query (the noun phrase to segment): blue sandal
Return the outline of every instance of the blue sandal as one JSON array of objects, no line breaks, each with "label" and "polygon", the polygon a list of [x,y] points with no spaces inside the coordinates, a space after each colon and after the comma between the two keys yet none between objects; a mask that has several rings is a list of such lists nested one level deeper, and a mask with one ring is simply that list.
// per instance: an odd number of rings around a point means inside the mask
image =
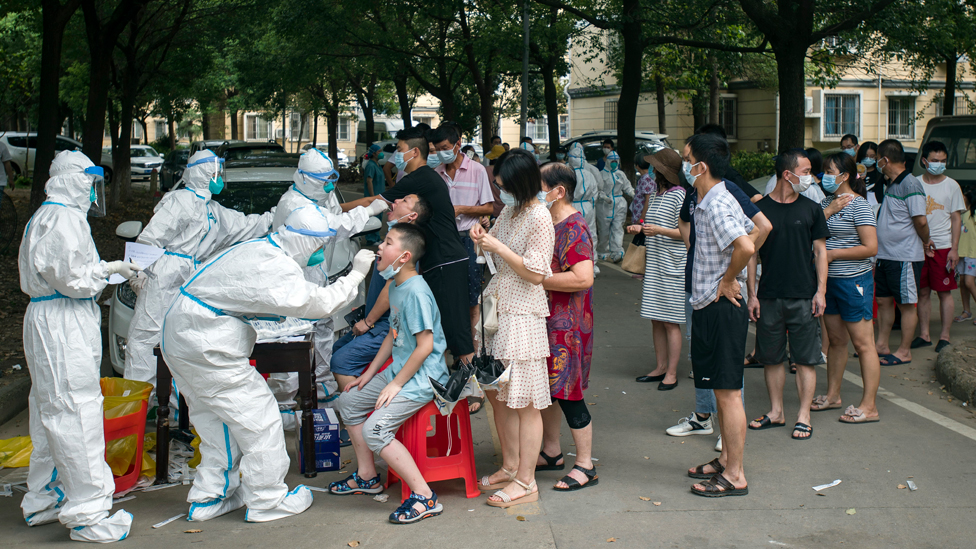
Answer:
[{"label": "blue sandal", "polygon": [[[329,488],[329,493],[337,495],[372,495],[381,493],[384,490],[379,473],[374,478],[367,480],[363,479],[355,472],[345,479],[330,483]],[[349,486],[349,480],[354,480],[358,488],[353,488]]]},{"label": "blue sandal", "polygon": [[[396,524],[409,524],[417,522],[427,518],[439,515],[443,512],[443,506],[438,503],[436,493],[432,492],[432,496],[427,498],[411,491],[411,495],[402,503],[398,509],[389,516],[389,522]],[[424,510],[419,511],[413,506],[418,503],[424,506]]]}]

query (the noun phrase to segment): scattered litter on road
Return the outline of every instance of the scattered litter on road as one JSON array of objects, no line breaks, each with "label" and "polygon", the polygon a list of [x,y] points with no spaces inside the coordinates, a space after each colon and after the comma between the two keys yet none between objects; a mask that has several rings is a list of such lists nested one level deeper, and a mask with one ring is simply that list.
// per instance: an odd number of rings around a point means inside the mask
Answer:
[{"label": "scattered litter on road", "polygon": [[27,487],[18,484],[14,484],[16,485],[13,485],[13,489],[21,492],[26,494],[28,491]]},{"label": "scattered litter on road", "polygon": [[153,525],[152,528],[156,529],[160,528],[181,518],[187,515],[184,513],[175,516]]},{"label": "scattered litter on road", "polygon": [[904,484],[898,484],[897,487],[897,489],[905,489],[908,487]]},{"label": "scattered litter on road", "polygon": [[358,547],[360,544],[361,543],[357,540],[350,541],[350,542],[346,544],[350,547]]},{"label": "scattered litter on road", "polygon": [[136,495],[130,495],[114,500],[113,501],[113,505],[121,503],[127,501],[131,500],[136,499]]},{"label": "scattered litter on road", "polygon": [[650,501],[650,499],[649,497],[639,496],[639,499],[643,501]]},{"label": "scattered litter on road", "polygon": [[839,485],[842,481],[838,479],[828,484],[818,485],[819,486],[814,486],[811,488],[818,492],[827,488],[828,488]]},{"label": "scattered litter on road", "polygon": [[376,501],[383,503],[387,502],[389,499],[389,494],[378,494],[372,498]]},{"label": "scattered litter on road", "polygon": [[188,530],[185,530],[184,533],[193,534],[197,533],[201,533],[203,531],[200,529],[192,529]]},{"label": "scattered litter on road", "polygon": [[[568,453],[565,455],[569,456],[576,457],[576,454],[574,453]],[[597,462],[600,459],[596,458],[591,458],[591,461]]]},{"label": "scattered litter on road", "polygon": [[911,480],[907,480],[906,482],[910,491],[916,491],[917,487],[915,483]]},{"label": "scattered litter on road", "polygon": [[470,509],[467,511],[472,512],[474,511],[474,509]]},{"label": "scattered litter on road", "polygon": [[780,546],[787,546],[787,544],[780,542],[772,540],[769,540],[769,544]]},{"label": "scattered litter on road", "polygon": [[22,366],[20,364],[16,364],[12,366],[12,370],[18,371],[22,370]]},{"label": "scattered litter on road", "polygon": [[318,492],[328,493],[329,491],[328,489],[320,487],[306,485],[306,487],[313,491]]},{"label": "scattered litter on road", "polygon": [[615,542],[617,541],[616,538],[612,537],[610,538],[608,538],[607,541],[609,543]]},{"label": "scattered litter on road", "polygon": [[518,521],[523,522],[527,519],[523,516],[517,516],[516,519]]},{"label": "scattered litter on road", "polygon": [[169,488],[176,486],[180,486],[182,484],[174,483],[166,484],[155,485],[145,488],[142,492],[150,492],[164,489]]},{"label": "scattered litter on road", "polygon": [[649,460],[649,456],[644,456],[644,458],[645,460]]},{"label": "scattered litter on road", "polygon": [[854,508],[849,508],[851,509],[847,509],[846,514],[848,515],[852,515],[856,514],[856,509]]},{"label": "scattered litter on road", "polygon": [[652,502],[654,506],[661,506],[662,504],[662,502],[658,501]]},{"label": "scattered litter on road", "polygon": [[627,393],[624,391],[622,391],[622,394],[626,395]]},{"label": "scattered litter on road", "polygon": [[0,496],[8,497],[12,497],[13,495],[12,484],[3,484],[0,488]]},{"label": "scattered litter on road", "polygon": [[820,496],[826,496],[826,494],[821,492],[819,492],[815,495]]}]

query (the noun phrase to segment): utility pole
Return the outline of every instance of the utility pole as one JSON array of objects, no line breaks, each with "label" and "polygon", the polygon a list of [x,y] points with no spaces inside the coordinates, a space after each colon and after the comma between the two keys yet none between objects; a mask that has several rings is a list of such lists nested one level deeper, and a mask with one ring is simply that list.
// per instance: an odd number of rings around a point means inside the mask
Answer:
[{"label": "utility pole", "polygon": [[529,0],[523,0],[523,55],[521,88],[520,127],[520,138],[526,137],[527,125],[528,94],[529,54],[529,34],[530,30],[529,7]]}]

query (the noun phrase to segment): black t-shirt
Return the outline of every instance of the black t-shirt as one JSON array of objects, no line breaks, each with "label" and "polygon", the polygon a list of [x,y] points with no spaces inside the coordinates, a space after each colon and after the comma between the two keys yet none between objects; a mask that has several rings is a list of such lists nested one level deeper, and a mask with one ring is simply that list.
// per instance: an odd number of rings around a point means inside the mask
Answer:
[{"label": "black t-shirt", "polygon": [[756,296],[761,299],[811,299],[816,292],[818,283],[812,247],[815,240],[828,238],[830,233],[822,210],[819,204],[801,195],[792,203],[778,203],[769,195],[755,203],[773,226],[759,253],[762,264],[762,274]]},{"label": "black t-shirt", "polygon": [[432,208],[431,219],[422,227],[426,240],[426,252],[420,263],[425,271],[442,265],[466,259],[468,255],[460,239],[455,221],[454,207],[444,180],[432,169],[425,165],[407,175],[393,187],[384,191],[381,195],[386,201],[392,202],[411,194],[417,194],[430,202]]},{"label": "black t-shirt", "polygon": [[741,174],[731,166],[729,166],[724,179],[735,183],[750,199],[758,194],[763,194],[747,182]]}]

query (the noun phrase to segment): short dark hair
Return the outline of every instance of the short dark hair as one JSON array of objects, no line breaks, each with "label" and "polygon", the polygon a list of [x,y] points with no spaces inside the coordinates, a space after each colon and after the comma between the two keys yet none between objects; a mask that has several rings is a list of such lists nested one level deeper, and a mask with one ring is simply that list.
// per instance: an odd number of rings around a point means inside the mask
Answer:
[{"label": "short dark hair", "polygon": [[929,141],[923,145],[921,157],[927,159],[929,155],[934,152],[940,152],[945,153],[948,157],[948,151],[946,145],[940,141],[933,140]]},{"label": "short dark hair", "polygon": [[776,176],[778,180],[786,170],[794,173],[800,158],[809,158],[805,150],[797,148],[788,150],[781,153],[776,157],[775,164]]},{"label": "short dark hair", "polygon": [[444,121],[434,130],[429,133],[428,138],[428,142],[435,144],[439,143],[445,140],[452,144],[457,143],[461,138],[461,130],[460,125],[452,121]]},{"label": "short dark hair", "polygon": [[727,140],[727,134],[723,127],[717,124],[711,123],[707,123],[700,126],[695,130],[694,134],[711,134],[719,136]]},{"label": "short dark hair", "polygon": [[881,142],[878,146],[878,150],[877,155],[882,158],[887,158],[889,162],[897,163],[904,163],[905,159],[904,150],[902,144],[897,139],[888,139]]},{"label": "short dark hair", "polygon": [[527,142],[532,143],[534,143],[533,142],[532,138],[528,136],[525,136],[520,139],[520,144]]},{"label": "short dark hair", "polygon": [[841,173],[847,174],[848,178],[847,180],[852,190],[857,194],[865,198],[867,193],[864,178],[858,178],[857,165],[854,159],[847,153],[840,152],[829,155],[823,162],[824,171],[831,167],[835,168]]},{"label": "short dark hair", "polygon": [[399,223],[390,228],[389,233],[396,233],[397,237],[402,249],[411,252],[412,257],[410,263],[415,264],[424,255],[426,242],[423,231],[416,226],[406,223]]},{"label": "short dark hair", "polygon": [[425,196],[417,194],[418,198],[414,206],[413,211],[418,214],[418,216],[415,222],[419,225],[426,225],[429,221],[432,215],[432,206],[429,200]]},{"label": "short dark hair", "polygon": [[507,154],[499,167],[496,163],[495,172],[501,180],[505,190],[515,198],[517,206],[521,207],[529,201],[536,199],[536,195],[541,191],[541,175],[534,155],[523,149],[512,149]]},{"label": "short dark hair", "polygon": [[406,142],[409,147],[418,149],[422,158],[426,159],[429,153],[429,148],[428,139],[426,135],[427,132],[418,125],[416,126],[398,131],[396,135],[396,140]]},{"label": "short dark hair", "polygon": [[694,135],[687,139],[686,144],[691,148],[691,153],[696,161],[705,163],[710,174],[715,178],[723,179],[730,166],[730,152],[728,142],[720,136],[704,133]]},{"label": "short dark hair", "polygon": [[550,189],[560,186],[566,190],[566,194],[571,202],[575,193],[577,180],[573,169],[565,164],[558,162],[547,162],[541,166],[540,170],[542,179]]},{"label": "short dark hair", "polygon": [[413,126],[414,128],[418,128],[419,129],[426,134],[427,132],[431,131],[431,127],[428,123],[420,122]]},{"label": "short dark hair", "polygon": [[389,143],[384,146],[382,150],[387,153],[392,153],[396,152],[396,145],[391,143]]},{"label": "short dark hair", "polygon": [[496,140],[500,141],[499,142],[500,144],[501,140],[500,136],[496,135],[493,135],[490,140],[490,143],[492,143]]},{"label": "short dark hair", "polygon": [[871,141],[868,141],[861,144],[859,148],[855,157],[855,161],[859,162],[865,158],[866,154],[869,150],[874,151],[877,156],[878,148],[877,144]]},{"label": "short dark hair", "polygon": [[634,164],[641,169],[646,170],[650,168],[650,163],[644,159],[647,155],[647,151],[642,150],[635,153]]},{"label": "short dark hair", "polygon": [[856,147],[858,144],[858,139],[856,135],[850,134],[846,134],[841,138],[840,143],[842,143],[846,140],[851,140]]},{"label": "short dark hair", "polygon": [[808,158],[811,164],[811,174],[817,175],[822,172],[823,160],[823,155],[818,149],[811,147],[805,150]]},{"label": "short dark hair", "polygon": [[613,140],[608,138],[603,141],[602,144],[605,145],[609,144],[612,148],[616,148],[615,147]]},{"label": "short dark hair", "polygon": [[465,153],[470,150],[475,151],[475,149],[473,145],[469,144],[470,145],[465,145],[461,150],[462,153]]}]

